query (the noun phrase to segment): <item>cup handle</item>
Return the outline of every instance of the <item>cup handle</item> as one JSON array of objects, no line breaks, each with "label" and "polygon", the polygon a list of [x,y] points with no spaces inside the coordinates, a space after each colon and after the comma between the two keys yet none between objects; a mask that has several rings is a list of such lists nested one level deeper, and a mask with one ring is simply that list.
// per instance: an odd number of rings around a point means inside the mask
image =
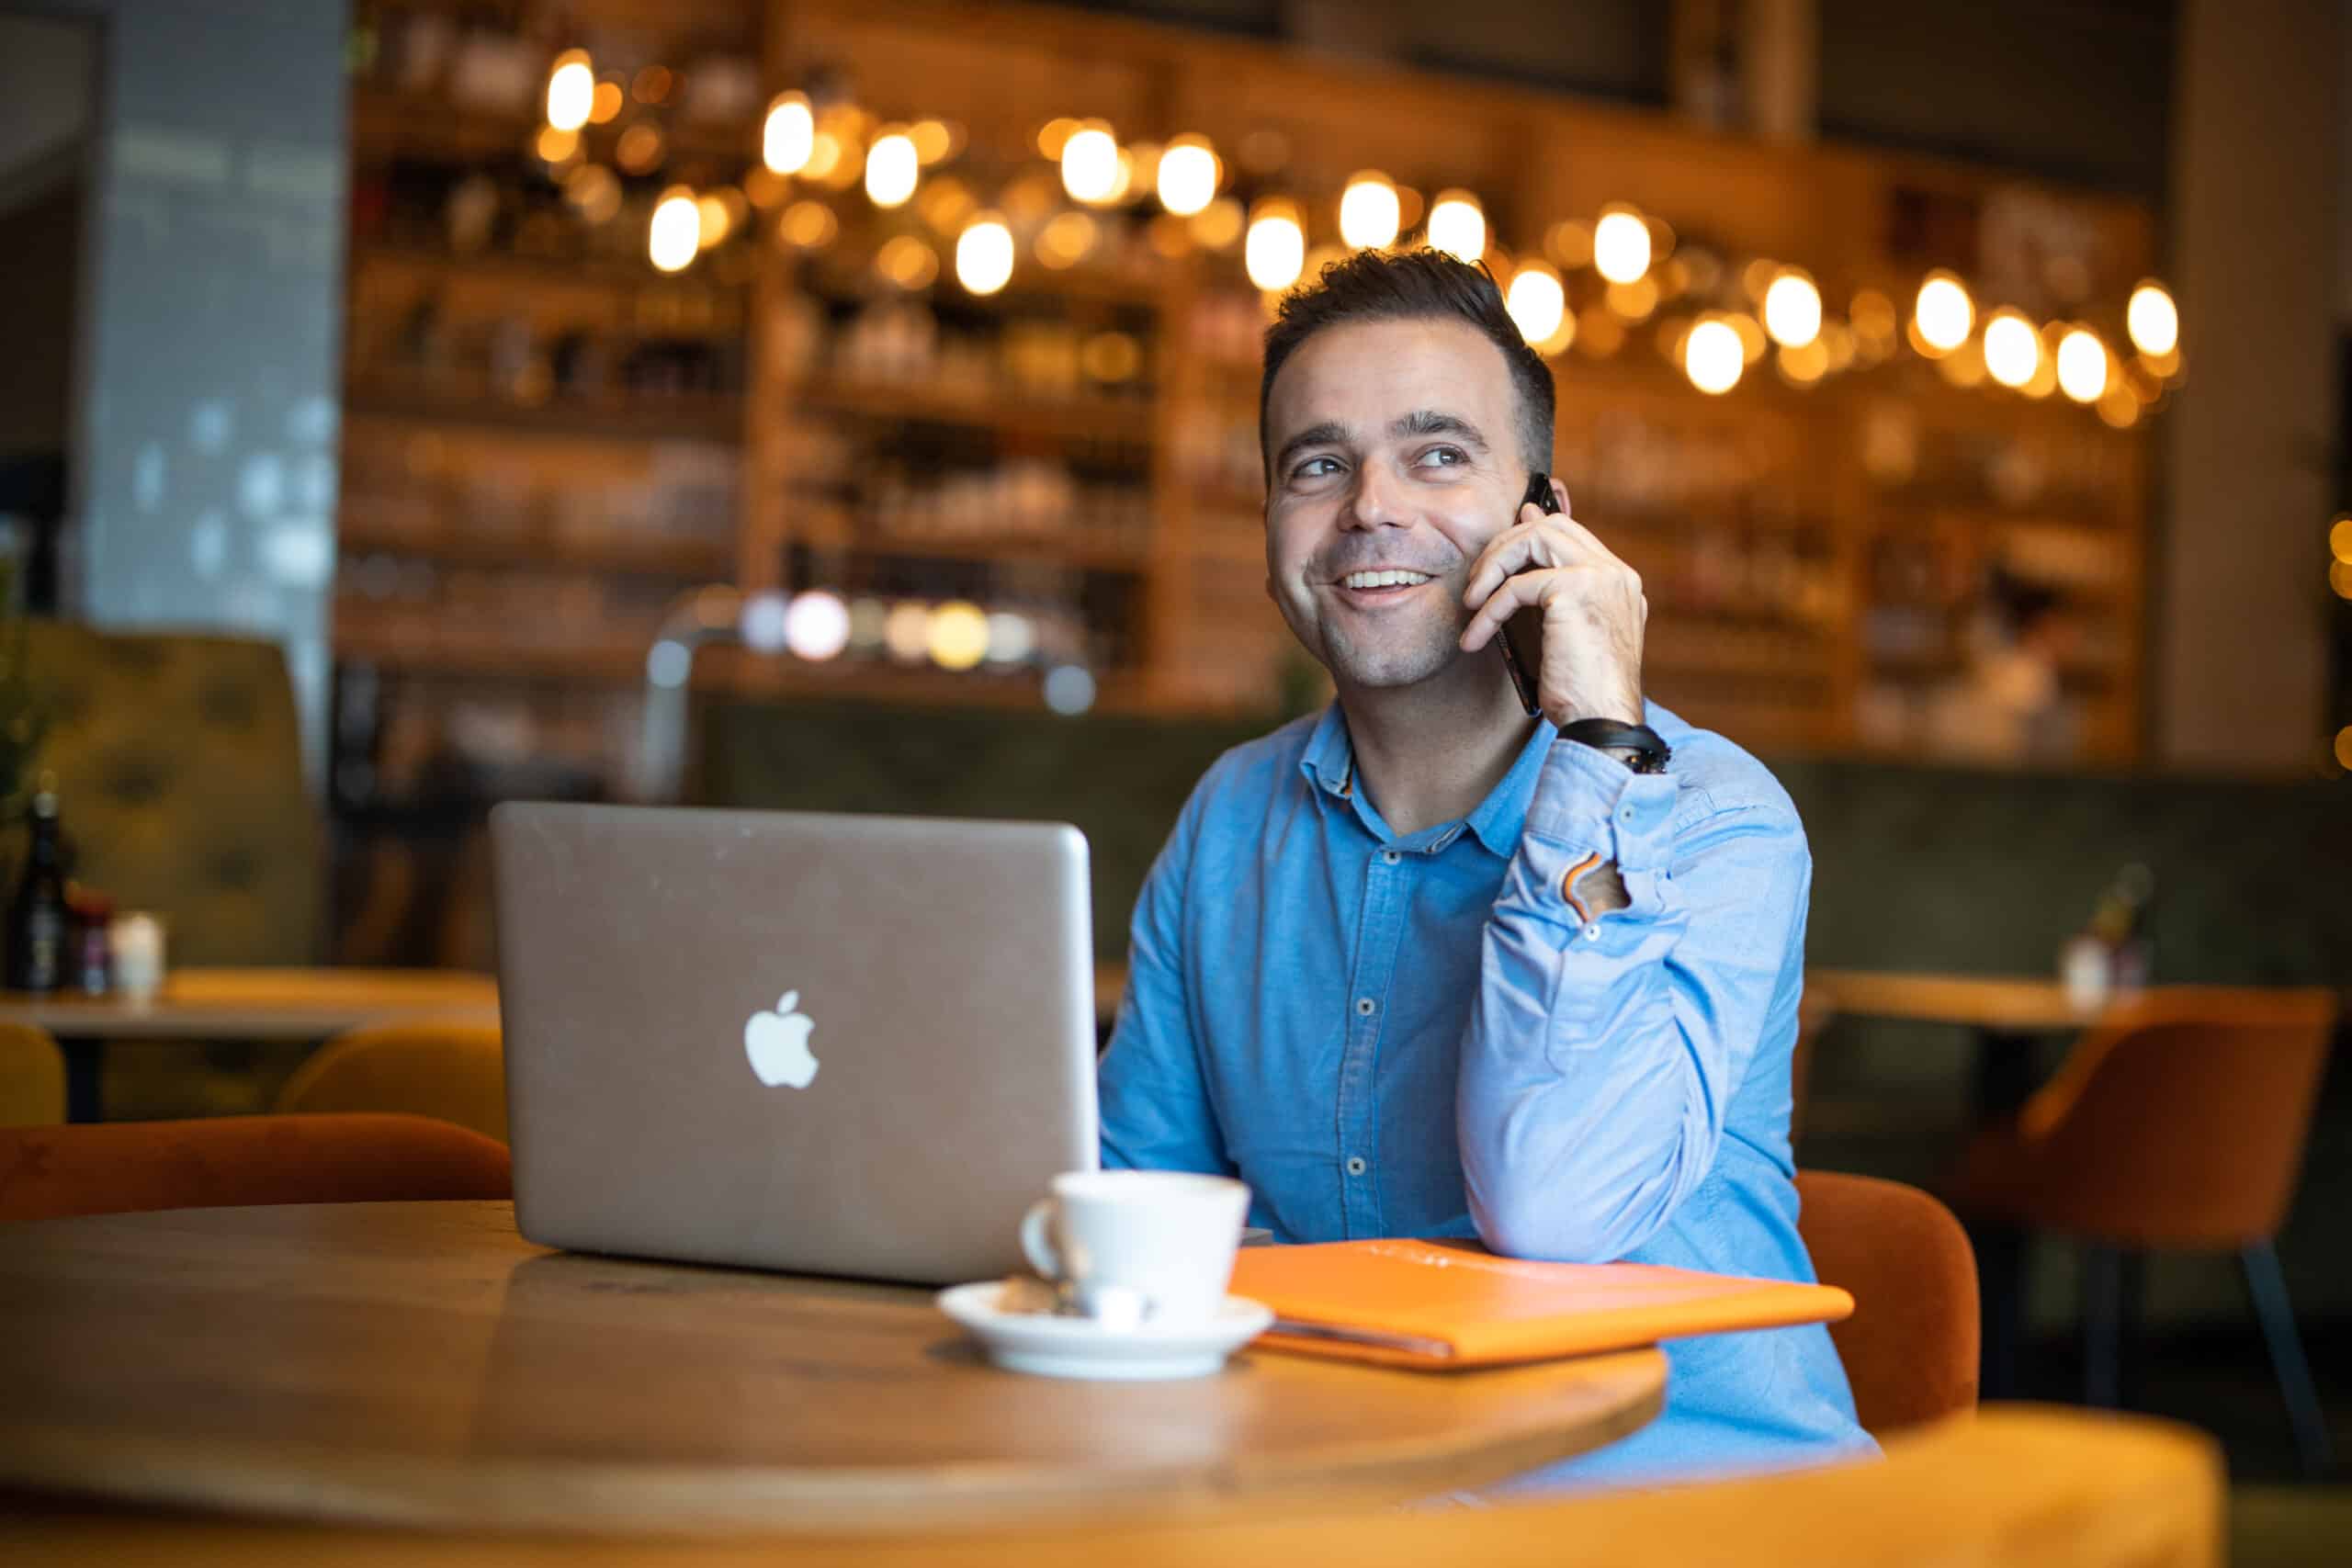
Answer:
[{"label": "cup handle", "polygon": [[1049,1197],[1034,1202],[1024,1216],[1020,1232],[1022,1250],[1030,1265],[1044,1279],[1057,1282],[1063,1279],[1062,1259],[1050,1236],[1057,1210],[1056,1201]]}]

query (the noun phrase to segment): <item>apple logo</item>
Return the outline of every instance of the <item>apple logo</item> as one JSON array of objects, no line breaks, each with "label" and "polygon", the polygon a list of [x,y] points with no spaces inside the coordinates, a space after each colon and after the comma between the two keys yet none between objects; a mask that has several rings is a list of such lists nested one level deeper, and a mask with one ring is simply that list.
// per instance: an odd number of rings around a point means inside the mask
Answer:
[{"label": "apple logo", "polygon": [[797,1089],[808,1088],[817,1074],[820,1064],[809,1049],[808,1040],[815,1024],[812,1019],[797,1010],[798,991],[784,993],[775,1010],[760,1010],[748,1021],[744,1032],[745,1051],[761,1083],[771,1088],[785,1083]]}]

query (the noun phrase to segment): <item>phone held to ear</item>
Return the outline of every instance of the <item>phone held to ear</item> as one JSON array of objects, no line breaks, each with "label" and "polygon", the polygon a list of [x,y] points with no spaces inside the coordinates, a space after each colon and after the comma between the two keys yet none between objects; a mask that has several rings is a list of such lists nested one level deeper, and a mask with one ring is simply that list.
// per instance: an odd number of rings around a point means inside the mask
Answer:
[{"label": "phone held to ear", "polygon": [[[1541,714],[1539,678],[1542,668],[1542,630],[1544,613],[1540,605],[1526,605],[1508,618],[1495,642],[1526,715],[1535,716]],[[1520,507],[1533,504],[1548,514],[1560,511],[1549,473],[1540,471],[1532,474]]]}]

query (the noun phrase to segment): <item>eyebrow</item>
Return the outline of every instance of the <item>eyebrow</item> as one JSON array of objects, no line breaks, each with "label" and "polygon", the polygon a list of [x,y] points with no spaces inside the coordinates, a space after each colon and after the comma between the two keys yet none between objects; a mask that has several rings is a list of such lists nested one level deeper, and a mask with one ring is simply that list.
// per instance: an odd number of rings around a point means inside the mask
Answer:
[{"label": "eyebrow", "polygon": [[1324,421],[1297,433],[1283,444],[1277,453],[1272,466],[1277,470],[1284,469],[1298,452],[1308,447],[1326,445],[1345,446],[1350,442],[1349,428],[1338,422]]},{"label": "eyebrow", "polygon": [[1488,446],[1482,433],[1472,423],[1459,416],[1439,411],[1424,409],[1407,413],[1391,423],[1391,433],[1398,437],[1451,434],[1483,454],[1488,450]]},{"label": "eyebrow", "polygon": [[[1489,450],[1488,443],[1476,426],[1460,416],[1435,410],[1419,409],[1397,417],[1389,426],[1392,436],[1406,437],[1439,434],[1453,435],[1484,455]],[[1276,455],[1273,466],[1276,470],[1286,468],[1295,456],[1306,448],[1321,446],[1348,446],[1352,438],[1349,427],[1335,421],[1324,421],[1299,432],[1284,443]]]}]

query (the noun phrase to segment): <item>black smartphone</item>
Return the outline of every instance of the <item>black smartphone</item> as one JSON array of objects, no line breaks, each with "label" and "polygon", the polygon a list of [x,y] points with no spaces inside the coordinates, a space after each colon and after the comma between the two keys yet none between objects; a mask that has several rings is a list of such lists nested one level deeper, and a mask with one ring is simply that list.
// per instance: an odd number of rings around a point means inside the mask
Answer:
[{"label": "black smartphone", "polygon": [[[1507,620],[1495,641],[1525,713],[1532,716],[1541,714],[1539,679],[1542,667],[1541,646],[1543,609],[1533,605],[1522,607]],[[1546,513],[1558,513],[1559,507],[1549,473],[1540,471],[1533,473],[1519,507],[1534,504]]]}]

